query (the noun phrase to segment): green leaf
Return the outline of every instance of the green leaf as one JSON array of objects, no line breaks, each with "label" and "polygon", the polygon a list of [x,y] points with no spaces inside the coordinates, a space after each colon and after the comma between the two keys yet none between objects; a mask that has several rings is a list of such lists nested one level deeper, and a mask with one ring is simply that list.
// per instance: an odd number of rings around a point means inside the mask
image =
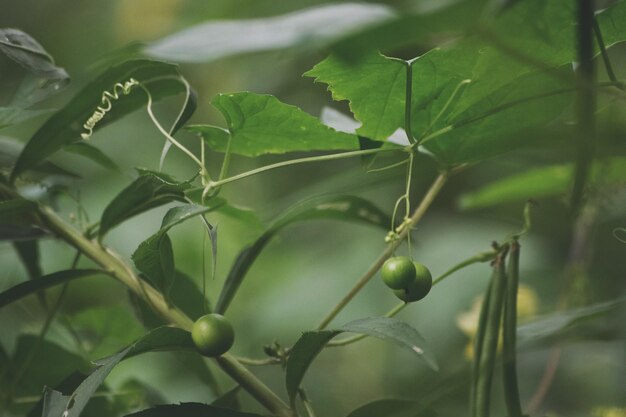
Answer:
[{"label": "green leaf", "polygon": [[0,129],[13,125],[18,124],[30,120],[39,116],[51,113],[53,110],[48,109],[34,110],[29,110],[16,107],[0,107]]},{"label": "green leaf", "polygon": [[[316,118],[304,112],[298,108],[281,102],[276,97],[246,92],[229,94],[220,94],[213,99],[212,104],[225,116],[232,139],[231,148],[232,153],[253,157],[265,154],[279,154],[298,151],[347,150],[358,150],[358,141],[356,136],[337,131],[324,125]],[[224,152],[227,144],[211,130],[211,134],[204,138],[207,144],[213,149]]]},{"label": "green leaf", "polygon": [[8,57],[19,64],[34,75],[33,80],[37,78],[36,82],[30,82],[26,89],[18,92],[19,100],[13,100],[22,106],[27,106],[43,99],[50,95],[58,92],[69,83],[70,79],[68,75],[64,69],[55,65],[53,59],[39,43],[29,35],[19,29],[5,28],[0,30],[0,50]]},{"label": "green leaf", "polygon": [[[39,244],[37,240],[26,240],[22,241],[14,241],[13,246],[17,253],[19,258],[27,273],[29,280],[34,280],[40,278],[43,274],[41,268],[39,248]],[[46,300],[44,292],[38,292],[37,295],[42,306],[46,306]]]},{"label": "green leaf", "polygon": [[380,4],[344,3],[324,5],[297,11],[289,14],[265,18],[208,22],[184,30],[154,42],[143,51],[150,56],[180,62],[207,62],[228,56],[253,52],[293,48],[297,51],[309,50],[315,47],[319,47],[331,41],[365,26],[380,22],[391,18],[394,14],[388,7]]},{"label": "green leaf", "polygon": [[[81,413],[89,400],[115,366],[124,359],[144,353],[155,351],[184,350],[194,349],[190,333],[178,328],[168,327],[162,327],[152,331],[127,348],[116,354],[95,362],[97,367],[74,391],[71,395],[67,396],[47,388],[44,393],[44,417],[57,417],[62,414],[67,417],[78,417]],[[61,414],[54,414],[60,410]]]},{"label": "green leaf", "polygon": [[381,399],[366,404],[354,410],[347,415],[347,417],[370,417],[374,416],[381,417],[436,417],[437,413],[420,403],[415,401],[402,399]]},{"label": "green leaf", "polygon": [[[412,96],[412,130],[415,137],[426,137],[437,132],[424,146],[441,162],[450,165],[481,160],[522,147],[536,146],[539,140],[527,140],[530,135],[522,136],[525,132],[534,132],[558,116],[570,102],[567,92],[574,89],[572,69],[570,63],[575,60],[575,8],[573,3],[553,1],[531,0],[513,4],[490,26],[477,35],[432,50],[413,61]],[[348,100],[357,120],[363,124],[359,131],[374,133],[374,139],[384,139],[392,132],[404,125],[401,103],[404,97],[405,80],[398,78],[397,85],[390,83],[399,72],[400,64],[376,55],[368,55],[365,59],[349,64],[331,56],[307,74],[328,85],[336,99]],[[626,31],[621,24],[619,30],[610,30],[609,44],[626,38]],[[610,28],[609,17],[599,17],[601,24]],[[380,109],[380,103],[388,103],[391,108]],[[362,77],[380,82],[359,82]],[[619,10],[611,9],[605,13],[617,15]],[[465,80],[472,81],[460,88]],[[531,18],[533,25],[527,24]]]},{"label": "green leaf", "polygon": [[153,408],[144,410],[127,415],[126,417],[170,417],[174,416],[197,417],[262,417],[261,415],[237,411],[230,409],[217,407],[199,403],[182,403],[178,404],[160,405]]},{"label": "green leaf", "polygon": [[[170,290],[169,297],[173,305],[177,306],[189,317],[194,321],[211,309],[207,304],[207,300],[204,297],[197,284],[187,275],[180,271],[176,270],[175,273],[174,284]],[[151,329],[167,324],[167,322],[160,316],[154,313],[151,307],[140,298],[133,293],[129,292],[132,301],[135,308],[135,313],[146,328]]]},{"label": "green leaf", "polygon": [[39,227],[39,223],[36,217],[37,204],[32,201],[20,198],[15,199],[0,201],[0,240],[28,240],[41,237],[45,235],[45,231]]},{"label": "green leaf", "polygon": [[173,285],[176,276],[174,272],[174,256],[171,241],[166,232],[174,226],[190,218],[201,215],[213,210],[221,204],[224,200],[215,200],[214,204],[206,206],[188,205],[181,206],[170,209],[163,218],[161,227],[159,231],[140,244],[136,250],[132,255],[132,259],[138,269],[145,274],[154,285],[168,296]]},{"label": "green leaf", "polygon": [[[63,347],[46,339],[39,340],[37,335],[24,334],[19,336],[12,355],[8,363],[3,363],[1,367],[4,372],[0,376],[0,389],[6,393],[12,386],[12,393],[17,396],[39,396],[45,385],[55,386],[63,381],[68,374],[75,371],[86,372],[89,368],[88,362],[78,355],[67,350]],[[20,378],[16,380],[17,374],[24,372]],[[20,415],[25,415],[27,410],[21,410]]]},{"label": "green leaf", "polygon": [[626,298],[621,298],[584,307],[551,314],[537,319],[518,327],[517,335],[520,348],[525,349],[581,340],[615,340],[623,338],[623,310],[626,305]]},{"label": "green leaf", "polygon": [[[23,144],[15,140],[4,137],[0,137],[0,172],[8,175],[13,168],[16,161],[23,149]],[[46,161],[38,165],[32,169],[27,178],[21,178],[27,181],[34,179],[37,180],[43,176],[56,175],[60,175],[77,178],[77,175],[62,168],[56,165]]]},{"label": "green leaf", "polygon": [[139,177],[116,196],[107,206],[103,212],[98,233],[101,238],[110,230],[124,221],[134,216],[156,207],[175,201],[185,201],[184,191],[189,188],[189,184],[177,182],[167,175],[144,170],[142,170]]},{"label": "green leaf", "polygon": [[[567,193],[571,184],[573,172],[573,164],[562,164],[532,169],[491,182],[477,190],[462,195],[459,202],[460,208],[464,210],[478,209],[492,206],[498,204],[559,196]],[[599,182],[608,184],[622,181],[626,174],[626,157],[617,157],[601,161],[595,161],[592,166],[590,180],[590,184]]]},{"label": "green leaf", "polygon": [[215,308],[215,312],[222,314],[225,312],[250,268],[270,239],[283,228],[295,222],[318,219],[333,219],[345,221],[354,221],[380,227],[384,229],[388,228],[391,222],[390,218],[378,208],[371,203],[361,198],[352,196],[324,196],[298,203],[284,211],[272,224],[253,244],[247,247],[239,253],[226,279]]},{"label": "green leaf", "polygon": [[165,233],[159,233],[142,242],[132,255],[131,258],[138,270],[142,272],[158,289],[162,291],[167,298],[169,298],[169,293],[174,283],[174,255],[170,237]]},{"label": "green leaf", "polygon": [[[133,78],[142,83],[151,93],[154,100],[156,100],[185,91],[184,86],[180,81],[176,66],[158,61],[144,60],[132,60],[108,69],[74,96],[66,105],[46,121],[35,133],[26,145],[17,161],[11,176],[12,180],[24,172],[32,168],[61,148],[80,139],[80,135],[85,132],[83,125],[92,115],[98,106],[103,105],[102,100],[103,93],[107,91],[113,93],[116,83],[123,83]],[[113,107],[96,126],[94,131],[145,105],[147,97],[141,88],[133,88],[128,95],[120,95],[119,100],[113,100]]]},{"label": "green leaf", "polygon": [[360,135],[377,140],[384,140],[403,124],[404,116],[406,80],[406,66],[398,60],[388,58],[376,53],[369,53],[356,64],[331,56],[303,75],[315,78],[315,82],[326,83],[335,101],[349,100],[350,108],[356,119],[364,123],[357,131]]},{"label": "green leaf", "polygon": [[434,355],[429,350],[423,337],[413,328],[407,324],[395,318],[380,317],[356,320],[346,324],[334,330],[328,330],[305,332],[295,344],[289,356],[286,367],[286,385],[289,398],[293,402],[306,372],[313,361],[329,341],[336,336],[344,332],[363,334],[390,341],[410,351],[415,354],[434,370],[438,369]]},{"label": "green leaf", "polygon": [[231,409],[239,411],[240,409],[240,403],[238,397],[239,392],[241,391],[241,385],[237,385],[225,393],[216,399],[211,403],[212,406]]},{"label": "green leaf", "polygon": [[57,272],[42,276],[35,280],[26,281],[16,285],[0,293],[0,308],[29,295],[48,288],[79,278],[104,273],[105,271],[97,269],[72,269]]},{"label": "green leaf", "polygon": [[98,148],[85,142],[78,142],[67,145],[63,147],[64,151],[79,155],[84,157],[109,170],[120,172],[119,166],[108,156]]}]

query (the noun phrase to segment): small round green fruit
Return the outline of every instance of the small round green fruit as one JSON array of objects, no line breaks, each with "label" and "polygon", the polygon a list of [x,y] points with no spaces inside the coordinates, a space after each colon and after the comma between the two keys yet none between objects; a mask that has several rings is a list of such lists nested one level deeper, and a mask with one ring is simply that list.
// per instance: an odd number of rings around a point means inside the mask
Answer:
[{"label": "small round green fruit", "polygon": [[398,298],[407,303],[417,301],[423,299],[430,291],[433,282],[431,272],[423,264],[415,262],[414,266],[416,273],[414,280],[410,284],[403,288],[394,290],[394,293]]},{"label": "small round green fruit", "polygon": [[407,288],[414,281],[416,274],[415,266],[414,265],[410,258],[403,256],[396,256],[398,257],[393,257],[386,260],[381,269],[381,275],[384,282],[389,288],[396,290]]},{"label": "small round green fruit", "polygon": [[222,355],[230,349],[234,342],[234,329],[228,320],[223,316],[219,314],[208,314],[199,318],[193,325],[191,333],[193,342],[200,353],[209,357],[214,357]]}]

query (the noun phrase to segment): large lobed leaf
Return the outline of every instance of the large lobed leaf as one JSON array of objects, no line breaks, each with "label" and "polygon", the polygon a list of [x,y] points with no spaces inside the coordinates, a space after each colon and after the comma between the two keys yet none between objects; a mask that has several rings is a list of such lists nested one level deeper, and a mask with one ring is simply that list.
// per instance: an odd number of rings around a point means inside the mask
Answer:
[{"label": "large lobed leaf", "polygon": [[281,102],[276,97],[246,92],[229,94],[220,94],[213,99],[212,103],[224,116],[230,133],[212,126],[195,126],[190,129],[201,135],[210,148],[225,152],[228,146],[228,141],[231,139],[230,152],[237,154],[253,157],[265,154],[279,154],[299,151],[332,150],[354,150],[359,149],[358,139],[355,135],[339,132],[323,124],[316,118],[295,107]]},{"label": "large lobed leaf", "polygon": [[[424,144],[442,163],[455,164],[488,158],[524,146],[534,145],[538,142],[520,136],[522,132],[539,127],[556,118],[570,102],[567,92],[573,90],[572,69],[566,66],[575,59],[575,10],[573,2],[531,0],[515,3],[486,31],[430,51],[412,62],[412,131],[418,138],[446,128],[446,132]],[[372,54],[357,62],[348,62],[332,56],[319,64],[306,74],[328,85],[335,99],[348,100],[356,118],[362,123],[359,133],[368,132],[373,139],[384,140],[403,124],[402,104],[406,82],[401,63],[377,54]],[[624,13],[620,4],[598,16],[600,27],[606,29],[605,42],[610,45],[626,39],[626,25],[614,26]],[[460,84],[466,80],[472,81],[459,89]],[[361,83],[363,76],[372,82]]]}]

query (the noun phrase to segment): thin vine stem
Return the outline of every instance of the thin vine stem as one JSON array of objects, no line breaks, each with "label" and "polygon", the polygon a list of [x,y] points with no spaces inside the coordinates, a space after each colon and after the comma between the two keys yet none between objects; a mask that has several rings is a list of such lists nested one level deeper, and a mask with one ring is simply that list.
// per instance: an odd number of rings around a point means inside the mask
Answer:
[{"label": "thin vine stem", "polygon": [[449,178],[450,172],[443,172],[434,181],[413,213],[406,225],[399,234],[398,238],[390,242],[387,247],[364,274],[348,292],[331,310],[322,320],[316,329],[321,330],[325,329],[332,321],[358,293],[371,279],[378,271],[386,260],[392,255],[412,228],[419,222],[433,202]]},{"label": "thin vine stem", "polygon": [[376,148],[356,151],[352,151],[334,154],[294,159],[268,165],[216,181],[212,181],[204,188],[203,195],[207,195],[212,189],[218,188],[226,184],[231,183],[246,178],[271,170],[284,167],[305,163],[324,161],[335,160],[373,154],[385,152],[391,152],[401,150],[397,148]]}]

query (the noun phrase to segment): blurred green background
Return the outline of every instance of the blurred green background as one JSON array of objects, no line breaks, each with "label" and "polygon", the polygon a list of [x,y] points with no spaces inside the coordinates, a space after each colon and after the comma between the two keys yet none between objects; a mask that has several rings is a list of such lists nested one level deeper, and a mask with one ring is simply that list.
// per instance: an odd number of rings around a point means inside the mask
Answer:
[{"label": "blurred green background", "polygon": [[[434,289],[426,299],[404,310],[399,317],[415,326],[430,343],[441,365],[440,373],[434,373],[408,353],[375,339],[338,349],[330,349],[319,355],[304,383],[320,416],[342,416],[365,402],[384,397],[412,398],[433,406],[442,416],[466,415],[470,363],[464,354],[469,340],[456,323],[459,315],[471,309],[474,299],[483,292],[491,270],[482,263],[464,270]],[[291,346],[303,331],[314,328],[324,314],[343,296],[384,247],[385,230],[324,220],[292,225],[273,240],[254,265],[228,313],[238,333],[233,353],[254,357],[263,356],[262,346],[275,340]],[[93,64],[112,51],[131,42],[149,42],[199,22],[214,19],[239,19],[277,15],[325,2],[317,1],[265,1],[215,0],[208,2],[184,0],[119,0],[111,1],[23,0],[3,3],[0,26],[20,28],[38,40],[73,79],[69,88],[45,104],[51,107],[65,102],[94,75]],[[561,159],[558,155],[526,151],[483,163],[454,178],[414,233],[413,257],[429,267],[435,276],[521,227],[523,203],[512,203],[481,211],[463,212],[457,209],[459,194],[503,175]],[[347,113],[346,103],[332,103],[328,91],[300,75],[326,56],[324,50],[300,55],[295,50],[249,54],[222,59],[208,64],[184,64],[181,71],[199,93],[199,107],[190,122],[225,125],[209,101],[216,93],[248,90],[273,95],[316,116],[326,104]],[[232,203],[253,208],[266,223],[291,204],[310,196],[331,193],[354,194],[368,198],[389,214],[404,185],[404,168],[367,175],[358,159],[310,164],[270,172],[227,186],[222,193]],[[588,416],[599,407],[626,406],[624,341],[620,339],[573,343],[565,346],[555,379],[541,408],[544,415]],[[98,219],[105,204],[131,181],[131,167],[157,168],[163,139],[142,109],[95,134],[91,141],[124,168],[124,174],[112,173],[70,154],[56,155],[52,160],[84,175],[72,188],[92,220]],[[91,352],[90,359],[112,353],[143,332],[122,285],[104,276],[73,282],[60,315],[79,329]],[[533,232],[522,240],[522,280],[538,297],[534,315],[552,312],[566,281],[562,271],[569,252],[571,225],[567,217],[566,197],[542,200],[533,215]],[[165,402],[210,401],[213,395],[185,354],[155,353],[125,361],[106,379],[111,392],[124,392],[128,379],[137,380]],[[611,214],[603,214],[594,228],[591,262],[584,275],[581,304],[611,299],[624,294],[626,246],[612,236],[613,229],[625,226],[626,194],[622,185],[609,205]],[[236,254],[260,234],[262,226],[212,214],[209,219],[219,226],[217,273],[214,281],[207,276],[207,293],[213,303]],[[34,296],[0,311],[0,343],[7,353],[14,352],[20,334],[38,334],[45,317]],[[171,231],[177,266],[201,285],[203,249],[208,268],[211,254],[198,222],[190,221]],[[105,242],[126,257],[157,229],[168,205],[132,219],[112,232]],[[337,325],[361,317],[383,315],[397,301],[376,277],[336,320]],[[535,391],[551,352],[550,345],[519,353],[522,398],[526,403]],[[75,253],[63,244],[48,238],[40,245],[44,272],[68,268]],[[0,244],[0,290],[27,279],[9,243]],[[15,64],[0,56],[0,105],[8,102],[24,72]],[[417,201],[434,177],[437,169],[428,158],[420,158],[415,168],[413,200]],[[84,354],[63,326],[56,322],[47,339],[80,356]],[[171,151],[165,168],[180,179],[192,176],[194,169],[180,153]],[[283,393],[283,372],[278,366],[253,369],[270,386]],[[27,141],[43,118],[0,132],[1,136]],[[231,172],[239,172],[283,159],[266,156],[255,160],[235,156]],[[163,122],[173,120],[180,104],[180,96],[158,104],[157,113]],[[617,64],[618,78],[625,78],[624,48],[619,46],[610,52]],[[65,214],[76,213],[76,202],[62,197],[58,203]],[[399,56],[417,56],[425,51],[416,47],[391,52]],[[216,174],[222,156],[210,154],[209,169]],[[412,2],[388,1],[401,11],[416,6]],[[184,131],[179,137],[194,149],[197,139]],[[224,390],[233,384],[211,365]],[[247,395],[241,394],[246,409],[261,411]],[[32,366],[52,367],[44,354]]]}]

